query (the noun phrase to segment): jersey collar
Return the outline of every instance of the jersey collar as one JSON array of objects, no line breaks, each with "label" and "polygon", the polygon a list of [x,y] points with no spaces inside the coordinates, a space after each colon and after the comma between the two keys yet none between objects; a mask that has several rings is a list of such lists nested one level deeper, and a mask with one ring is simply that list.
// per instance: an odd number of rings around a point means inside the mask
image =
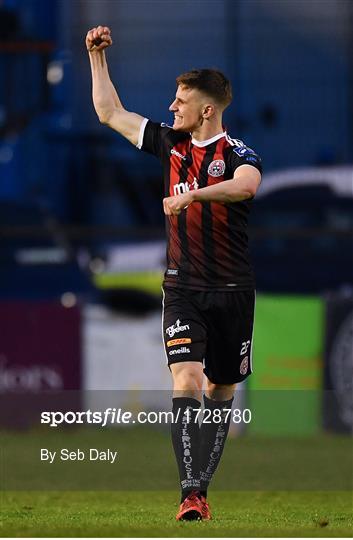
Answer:
[{"label": "jersey collar", "polygon": [[197,141],[196,139],[192,138],[191,141],[194,146],[200,147],[204,147],[212,143],[213,143],[221,138],[226,136],[226,132],[225,131],[221,133],[216,135],[213,137],[204,141]]}]

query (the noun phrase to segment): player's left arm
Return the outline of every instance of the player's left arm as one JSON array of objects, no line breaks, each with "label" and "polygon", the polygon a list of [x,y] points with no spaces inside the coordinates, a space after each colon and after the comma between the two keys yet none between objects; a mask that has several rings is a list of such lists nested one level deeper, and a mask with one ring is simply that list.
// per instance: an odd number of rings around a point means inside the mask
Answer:
[{"label": "player's left arm", "polygon": [[194,202],[216,202],[224,204],[246,200],[254,197],[261,181],[261,175],[258,169],[252,165],[245,164],[238,166],[235,171],[232,179],[223,181],[217,184],[194,190],[178,195],[163,199],[164,213],[167,215],[177,215],[190,204]]}]

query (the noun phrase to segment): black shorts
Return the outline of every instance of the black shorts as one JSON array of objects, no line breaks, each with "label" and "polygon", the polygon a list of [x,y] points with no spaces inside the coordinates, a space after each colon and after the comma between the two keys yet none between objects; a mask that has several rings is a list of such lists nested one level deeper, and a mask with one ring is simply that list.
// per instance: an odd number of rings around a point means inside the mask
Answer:
[{"label": "black shorts", "polygon": [[164,287],[163,308],[163,335],[165,350],[169,366],[174,363],[189,361],[196,361],[204,363],[204,372],[210,381],[217,384],[231,384],[242,381],[252,373],[252,344],[255,298],[255,291],[238,291],[220,292],[187,290],[179,288]]}]

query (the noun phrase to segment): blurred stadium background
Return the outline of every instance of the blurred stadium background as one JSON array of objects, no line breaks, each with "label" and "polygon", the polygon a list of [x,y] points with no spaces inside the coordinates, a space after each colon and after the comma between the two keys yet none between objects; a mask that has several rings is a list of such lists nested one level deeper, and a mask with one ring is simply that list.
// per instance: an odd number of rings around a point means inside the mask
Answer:
[{"label": "blurred stadium background", "polygon": [[[254,433],[313,434],[325,430],[351,433],[353,423],[351,346],[353,317],[352,283],[353,167],[353,4],[348,0],[102,0],[3,0],[0,4],[0,320],[0,396],[5,408],[14,401],[4,399],[14,392],[81,390],[165,390],[171,386],[160,338],[160,287],[164,262],[164,243],[161,172],[157,160],[138,151],[98,121],[92,105],[89,63],[83,42],[88,29],[101,23],[110,26],[115,45],[107,52],[111,76],[126,107],[155,120],[169,121],[168,107],[175,92],[175,75],[194,67],[219,67],[231,78],[235,98],[225,117],[228,132],[255,148],[262,157],[265,171],[261,191],[254,202],[250,227],[250,244],[257,277],[257,310],[254,359],[255,371],[248,384],[250,390],[303,390],[284,405],[255,393],[251,403],[260,412],[251,427]],[[15,417],[8,412],[0,418],[6,426]]]}]

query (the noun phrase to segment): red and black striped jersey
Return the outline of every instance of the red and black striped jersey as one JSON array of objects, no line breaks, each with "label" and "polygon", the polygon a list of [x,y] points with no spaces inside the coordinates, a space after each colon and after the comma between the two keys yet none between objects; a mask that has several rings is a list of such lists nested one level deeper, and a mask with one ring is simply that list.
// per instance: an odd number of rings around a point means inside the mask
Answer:
[{"label": "red and black striped jersey", "polygon": [[[254,275],[249,259],[248,250],[247,221],[251,203],[250,199],[239,202],[224,204],[213,202],[194,202],[178,215],[166,216],[167,246],[167,267],[164,277],[164,285],[200,290],[247,290],[255,287]],[[225,132],[203,142],[195,141],[190,134],[176,131],[166,124],[154,123],[144,118],[140,131],[138,148],[158,157],[163,165],[165,197],[172,196],[191,190],[206,187],[232,178],[235,170],[243,164],[252,165],[261,172],[261,161],[257,154],[240,140],[230,138]]]}]

